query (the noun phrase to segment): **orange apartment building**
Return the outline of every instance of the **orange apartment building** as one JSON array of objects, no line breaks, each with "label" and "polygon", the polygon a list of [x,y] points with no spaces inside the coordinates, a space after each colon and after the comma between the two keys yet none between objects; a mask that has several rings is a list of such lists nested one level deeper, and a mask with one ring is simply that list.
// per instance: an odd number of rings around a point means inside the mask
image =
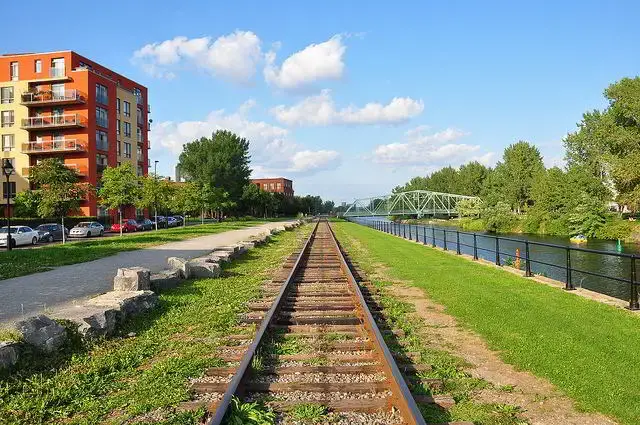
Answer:
[{"label": "orange apartment building", "polygon": [[286,179],[281,177],[279,178],[253,179],[252,178],[251,183],[255,184],[258,188],[267,192],[279,193],[283,193],[287,196],[294,196],[293,184],[292,180]]},{"label": "orange apartment building", "polygon": [[[2,158],[10,158],[17,173],[10,178],[11,195],[29,188],[29,168],[45,158],[60,157],[68,167],[74,168],[87,183],[97,186],[104,168],[131,161],[139,176],[146,175],[148,169],[149,129],[147,88],[72,51],[43,53],[7,54],[0,56],[0,137],[2,144]],[[89,216],[105,217],[108,213],[97,204],[96,197],[92,196],[81,203],[81,214]],[[124,212],[124,217],[133,217],[138,213],[133,206]],[[7,197],[6,181],[2,186],[4,203]]]}]

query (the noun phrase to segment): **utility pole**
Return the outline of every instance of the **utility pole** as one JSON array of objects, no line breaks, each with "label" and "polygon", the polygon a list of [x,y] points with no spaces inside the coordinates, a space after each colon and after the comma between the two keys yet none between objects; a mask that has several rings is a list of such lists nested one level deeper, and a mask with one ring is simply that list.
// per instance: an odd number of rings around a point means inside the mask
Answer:
[{"label": "utility pole", "polygon": [[[155,229],[157,232],[158,228],[158,224],[157,209],[157,198],[156,200],[154,195],[154,201],[155,225]],[[154,179],[157,185],[158,178],[157,180],[157,165],[160,161],[156,160],[154,162]],[[157,190],[157,186],[155,189]]]}]

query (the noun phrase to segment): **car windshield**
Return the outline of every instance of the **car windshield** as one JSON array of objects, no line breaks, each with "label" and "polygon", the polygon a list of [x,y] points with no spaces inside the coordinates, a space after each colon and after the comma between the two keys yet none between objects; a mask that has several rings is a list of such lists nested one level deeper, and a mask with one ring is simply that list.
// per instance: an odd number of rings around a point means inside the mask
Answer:
[{"label": "car windshield", "polygon": [[[7,232],[7,227],[2,227],[4,228],[0,228],[0,234],[6,234]],[[16,231],[17,229],[12,227],[9,233],[13,234],[17,232]]]},{"label": "car windshield", "polygon": [[53,226],[51,225],[39,225],[36,229],[38,230],[49,231],[53,230]]},{"label": "car windshield", "polygon": [[146,223],[146,219],[138,219],[140,220],[136,220],[136,223],[140,224],[144,224]]},{"label": "car windshield", "polygon": [[89,222],[81,222],[76,225],[76,227],[78,227],[83,228],[90,227],[91,223]]}]

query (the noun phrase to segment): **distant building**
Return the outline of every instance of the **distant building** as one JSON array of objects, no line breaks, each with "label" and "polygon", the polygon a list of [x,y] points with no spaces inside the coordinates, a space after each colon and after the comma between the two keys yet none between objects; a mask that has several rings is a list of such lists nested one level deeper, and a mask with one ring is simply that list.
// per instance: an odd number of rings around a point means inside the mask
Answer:
[{"label": "distant building", "polygon": [[281,177],[279,178],[255,179],[251,179],[251,183],[256,185],[258,188],[267,192],[278,193],[282,193],[286,196],[294,196],[293,184],[292,180],[286,179]]}]

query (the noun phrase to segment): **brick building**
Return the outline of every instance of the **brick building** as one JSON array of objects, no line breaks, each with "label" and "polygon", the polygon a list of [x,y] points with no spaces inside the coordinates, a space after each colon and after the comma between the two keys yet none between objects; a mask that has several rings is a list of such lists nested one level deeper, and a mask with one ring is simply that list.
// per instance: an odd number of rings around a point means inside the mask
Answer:
[{"label": "brick building", "polygon": [[292,180],[286,179],[281,177],[279,178],[255,179],[251,179],[251,183],[255,184],[259,188],[267,192],[278,193],[282,193],[288,196],[294,196],[293,184]]},{"label": "brick building", "polygon": [[[149,142],[147,133],[149,129],[147,88],[72,51],[60,51],[44,53],[6,54],[0,56],[0,136],[2,144],[2,157],[12,160],[16,174],[11,177],[10,187],[12,195],[29,188],[29,168],[45,158],[58,157],[69,167],[75,169],[84,181],[96,186],[104,168],[131,161],[139,176],[147,175]],[[92,196],[81,203],[81,214],[89,216],[104,216],[108,213],[97,206],[96,197]],[[124,211],[125,217],[137,215],[133,206]],[[5,201],[7,196],[6,182],[1,190]]]}]

